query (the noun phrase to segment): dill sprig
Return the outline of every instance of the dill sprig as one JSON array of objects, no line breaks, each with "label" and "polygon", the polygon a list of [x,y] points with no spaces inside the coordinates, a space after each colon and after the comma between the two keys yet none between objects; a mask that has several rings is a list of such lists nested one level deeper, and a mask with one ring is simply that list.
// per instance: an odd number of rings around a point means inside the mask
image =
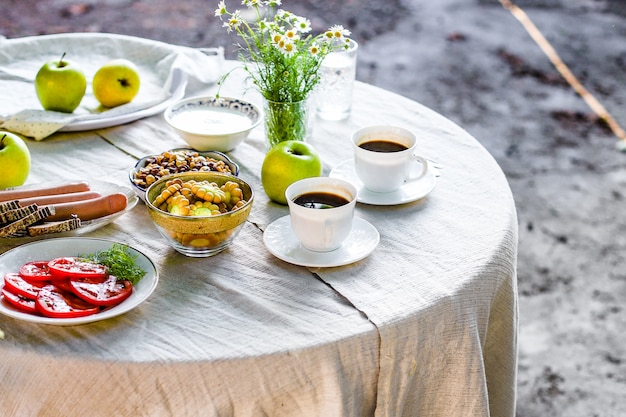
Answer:
[{"label": "dill sprig", "polygon": [[137,265],[135,261],[137,256],[130,255],[127,246],[115,242],[110,249],[96,252],[91,254],[80,256],[95,262],[104,265],[108,268],[110,274],[116,276],[118,280],[127,279],[134,285],[145,276],[146,272]]}]

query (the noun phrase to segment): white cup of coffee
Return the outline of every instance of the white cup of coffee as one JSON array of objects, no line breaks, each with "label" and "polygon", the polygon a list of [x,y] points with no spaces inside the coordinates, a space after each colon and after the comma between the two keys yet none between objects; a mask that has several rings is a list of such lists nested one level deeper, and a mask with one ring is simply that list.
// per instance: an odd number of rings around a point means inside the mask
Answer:
[{"label": "white cup of coffee", "polygon": [[[405,183],[419,180],[427,174],[428,164],[426,159],[415,154],[417,139],[413,133],[400,127],[379,125],[380,126],[370,126],[362,128],[353,133],[352,138],[356,174],[366,189],[374,192],[385,193],[396,191]],[[422,167],[416,175],[413,174],[415,163]]]},{"label": "white cup of coffee", "polygon": [[290,185],[285,192],[290,214],[292,230],[304,248],[317,252],[326,252],[338,249],[351,232],[357,195],[357,189],[350,183],[340,179],[325,177],[313,177],[300,180]]}]

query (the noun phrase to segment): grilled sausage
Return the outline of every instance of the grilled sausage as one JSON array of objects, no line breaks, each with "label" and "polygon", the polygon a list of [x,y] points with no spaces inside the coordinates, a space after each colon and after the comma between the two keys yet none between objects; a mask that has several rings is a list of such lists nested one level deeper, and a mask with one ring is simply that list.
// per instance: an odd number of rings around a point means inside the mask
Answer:
[{"label": "grilled sausage", "polygon": [[82,221],[87,221],[113,214],[121,211],[125,209],[128,203],[126,195],[122,193],[115,193],[87,200],[54,204],[49,205],[54,209],[54,214],[46,218],[46,221],[57,221],[70,219],[75,215]]},{"label": "grilled sausage", "polygon": [[0,202],[8,201],[40,196],[45,196],[90,191],[90,188],[88,183],[84,181],[75,182],[40,188],[17,189],[11,190],[0,190]]}]

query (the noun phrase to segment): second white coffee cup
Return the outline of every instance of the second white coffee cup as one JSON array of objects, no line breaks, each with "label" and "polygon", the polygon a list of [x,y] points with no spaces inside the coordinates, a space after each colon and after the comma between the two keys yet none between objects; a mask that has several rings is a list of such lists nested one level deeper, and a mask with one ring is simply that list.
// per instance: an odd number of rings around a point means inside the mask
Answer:
[{"label": "second white coffee cup", "polygon": [[285,194],[289,208],[292,229],[302,246],[312,251],[321,252],[326,252],[338,249],[349,235],[352,229],[353,219],[356,202],[357,190],[351,183],[340,179],[325,177],[314,177],[297,181],[288,187]]},{"label": "second white coffee cup", "polygon": [[[393,126],[380,125],[363,127],[352,134],[352,143],[354,154],[354,165],[358,177],[366,189],[374,192],[385,193],[396,191],[406,182],[417,181],[426,175],[428,168],[427,159],[415,154],[417,139],[413,133],[403,128]],[[414,164],[419,164],[421,168],[416,175],[412,175]]]}]

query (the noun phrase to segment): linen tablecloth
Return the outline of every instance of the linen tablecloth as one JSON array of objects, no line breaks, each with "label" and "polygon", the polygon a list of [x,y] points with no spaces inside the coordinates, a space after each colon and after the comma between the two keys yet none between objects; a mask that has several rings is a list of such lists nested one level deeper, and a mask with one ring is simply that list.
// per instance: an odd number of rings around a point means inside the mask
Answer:
[{"label": "linen tablecloth", "polygon": [[[357,205],[356,215],[374,224],[381,236],[379,247],[364,260],[337,268],[303,268],[278,260],[263,246],[262,232],[271,222],[289,213],[287,208],[270,202],[263,192],[259,173],[265,151],[262,128],[257,128],[245,142],[228,155],[240,165],[242,177],[257,191],[250,219],[231,248],[213,258],[188,259],[169,248],[151,224],[144,205],[90,235],[127,243],[153,258],[161,278],[155,293],[135,310],[115,319],[80,326],[62,327],[31,324],[0,316],[5,339],[0,341],[0,415],[80,416],[359,416],[514,416],[517,355],[517,292],[516,281],[517,221],[513,197],[500,167],[478,141],[454,123],[418,103],[364,83],[356,83],[352,116],[344,122],[315,121],[312,143],[323,157],[325,175],[351,156],[350,134],[361,126],[391,123],[411,130],[419,137],[418,152],[444,166],[433,190],[425,199],[398,206]],[[128,171],[139,156],[185,145],[157,116],[124,125],[91,132],[57,134],[42,142],[28,141],[34,159],[29,184],[54,178],[106,179],[123,185],[128,183]],[[254,95],[244,95],[241,80],[233,79],[224,84],[221,94],[258,100]],[[215,86],[187,93],[191,95],[215,93]],[[0,252],[17,244],[3,239]]]}]

